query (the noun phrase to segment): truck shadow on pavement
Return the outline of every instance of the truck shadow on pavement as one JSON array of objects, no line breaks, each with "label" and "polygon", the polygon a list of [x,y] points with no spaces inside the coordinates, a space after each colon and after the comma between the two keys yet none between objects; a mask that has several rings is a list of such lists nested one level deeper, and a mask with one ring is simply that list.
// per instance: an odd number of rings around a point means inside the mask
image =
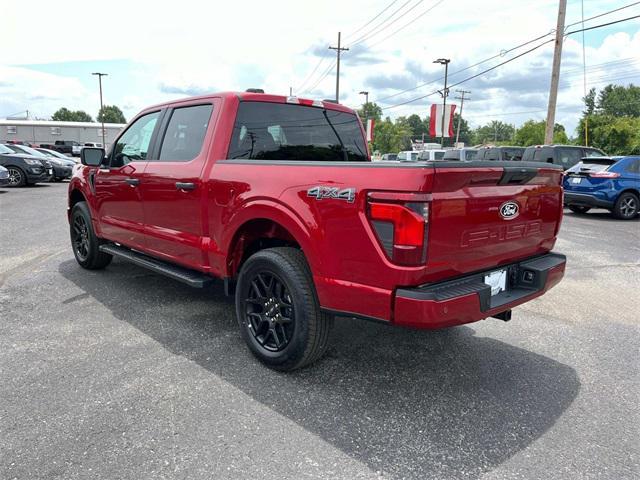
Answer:
[{"label": "truck shadow on pavement", "polygon": [[222,294],[222,289],[196,290],[145,271],[135,266],[115,261],[103,272],[84,271],[72,260],[62,262],[59,268],[61,274],[111,311],[113,315],[158,342],[171,353],[185,357],[223,379],[255,400],[281,414],[358,461],[390,478],[478,478],[528,446],[547,431],[576,398],[580,388],[579,379],[572,368],[551,359],[491,338],[477,336],[472,326],[433,332],[409,330],[349,319],[337,318],[328,355],[317,364],[292,374],[281,374],[265,368],[249,354],[237,330],[233,302]]}]

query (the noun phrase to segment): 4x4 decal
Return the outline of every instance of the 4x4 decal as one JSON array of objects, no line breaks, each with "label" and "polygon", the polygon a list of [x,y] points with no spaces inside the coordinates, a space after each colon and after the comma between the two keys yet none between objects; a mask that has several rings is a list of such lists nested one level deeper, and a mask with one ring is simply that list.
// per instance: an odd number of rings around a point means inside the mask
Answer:
[{"label": "4x4 decal", "polygon": [[348,201],[350,203],[354,202],[356,193],[356,189],[354,188],[339,189],[338,187],[320,186],[316,186],[307,190],[307,196],[315,198],[316,200],[329,199],[335,199]]}]

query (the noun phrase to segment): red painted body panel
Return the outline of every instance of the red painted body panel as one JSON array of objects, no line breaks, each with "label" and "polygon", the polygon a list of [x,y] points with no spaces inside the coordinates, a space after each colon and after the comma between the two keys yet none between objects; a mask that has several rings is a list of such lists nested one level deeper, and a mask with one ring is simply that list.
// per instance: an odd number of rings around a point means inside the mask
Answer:
[{"label": "red painted body panel", "polygon": [[[191,104],[214,103],[214,111],[200,156],[190,162],[145,162],[126,174],[140,175],[140,187],[109,186],[106,178],[119,172],[94,173],[106,188],[93,193],[87,179],[92,167],[77,168],[70,185],[70,192],[80,191],[88,200],[98,234],[151,255],[219,277],[235,277],[239,259],[236,253],[238,242],[251,241],[251,228],[263,219],[273,223],[301,247],[311,268],[321,307],[421,328],[433,328],[478,320],[498,312],[480,312],[477,298],[458,297],[443,303],[394,298],[396,289],[437,282],[546,253],[553,248],[561,219],[562,203],[559,170],[541,168],[536,178],[523,185],[498,185],[503,169],[493,167],[441,168],[432,165],[404,164],[339,163],[329,164],[225,160],[239,102],[247,100],[283,103],[287,97],[247,93],[223,93],[152,107],[142,112]],[[395,197],[430,199],[427,238],[427,262],[410,267],[394,264],[387,256],[367,216],[368,193],[378,192],[378,198]],[[306,192],[316,186],[356,189],[354,202],[335,199],[315,199]],[[506,200],[518,202],[520,210],[516,219],[506,221],[497,212]],[[196,189],[185,193],[175,188],[175,181],[196,183]],[[550,275],[545,291],[563,275],[559,270]],[[118,213],[127,210],[130,223],[118,224]],[[350,112],[344,105],[325,104],[325,108]]]}]

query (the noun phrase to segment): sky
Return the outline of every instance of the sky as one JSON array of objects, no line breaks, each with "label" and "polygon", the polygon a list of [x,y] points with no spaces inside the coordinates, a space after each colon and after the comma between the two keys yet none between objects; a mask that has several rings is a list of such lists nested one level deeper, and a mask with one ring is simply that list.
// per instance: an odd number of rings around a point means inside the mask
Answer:
[{"label": "sky", "polygon": [[[267,93],[288,94],[290,86],[296,96],[325,99],[335,97],[335,52],[327,47],[336,45],[338,32],[342,32],[342,45],[349,48],[341,57],[340,102],[356,108],[365,101],[361,91],[369,91],[369,100],[384,108],[383,115],[393,117],[415,113],[425,118],[432,103],[440,101],[438,93],[399,107],[393,105],[442,89],[443,66],[432,63],[435,58],[449,58],[449,84],[454,84],[553,38],[557,18],[558,0],[515,1],[493,0],[375,0],[348,2],[344,0],[198,1],[127,1],[23,0],[3,9],[3,40],[0,44],[0,118],[27,111],[32,118],[47,118],[60,107],[84,110],[95,118],[99,107],[97,78],[90,74],[97,71],[108,73],[103,79],[104,103],[119,105],[128,119],[150,104],[209,92],[263,88]],[[462,114],[473,127],[495,120],[519,125],[528,119],[543,120],[546,114],[553,50],[552,41],[530,53],[452,89],[449,101],[457,103],[455,89],[469,90]],[[584,33],[588,88],[601,88],[607,84],[640,84],[640,18]],[[582,34],[574,34],[564,41],[556,121],[564,125],[572,136],[581,112],[584,92]],[[584,0],[585,19],[635,2],[628,0]],[[590,26],[640,14],[640,4],[587,22]],[[581,21],[582,0],[568,0],[566,26]],[[548,33],[543,39],[506,54],[513,47]],[[494,56],[498,56],[475,67],[467,67]],[[579,23],[566,30],[581,28]]]}]

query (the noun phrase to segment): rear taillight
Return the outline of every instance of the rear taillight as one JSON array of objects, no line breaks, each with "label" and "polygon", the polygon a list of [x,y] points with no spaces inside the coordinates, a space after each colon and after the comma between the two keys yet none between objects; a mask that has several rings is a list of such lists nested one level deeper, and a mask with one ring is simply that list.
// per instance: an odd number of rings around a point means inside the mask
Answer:
[{"label": "rear taillight", "polygon": [[588,175],[593,178],[616,178],[620,177],[620,174],[615,172],[601,171],[603,172],[597,172],[589,173]]},{"label": "rear taillight", "polygon": [[429,202],[384,202],[374,201],[370,198],[368,206],[368,216],[379,242],[392,262],[402,265],[420,265],[426,262],[429,210]]}]

